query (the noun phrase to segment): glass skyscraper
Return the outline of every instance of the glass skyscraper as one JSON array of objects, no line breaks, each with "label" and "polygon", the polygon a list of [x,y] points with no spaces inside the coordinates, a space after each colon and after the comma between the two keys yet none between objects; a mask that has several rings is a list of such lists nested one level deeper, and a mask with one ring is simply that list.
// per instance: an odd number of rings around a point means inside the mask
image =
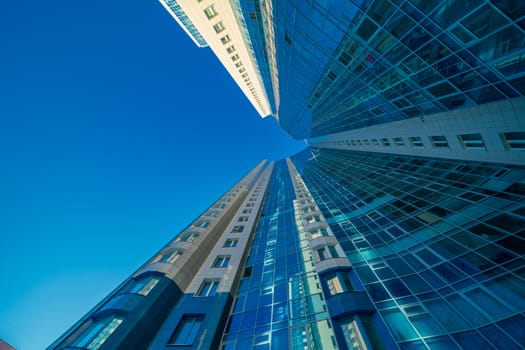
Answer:
[{"label": "glass skyscraper", "polygon": [[291,136],[309,141],[308,149],[281,161],[263,161],[49,347],[53,349],[447,349],[521,349],[525,348],[525,19],[525,1],[476,0],[436,1],[414,0],[160,0],[163,5],[199,47],[209,46],[262,117],[272,115]]}]

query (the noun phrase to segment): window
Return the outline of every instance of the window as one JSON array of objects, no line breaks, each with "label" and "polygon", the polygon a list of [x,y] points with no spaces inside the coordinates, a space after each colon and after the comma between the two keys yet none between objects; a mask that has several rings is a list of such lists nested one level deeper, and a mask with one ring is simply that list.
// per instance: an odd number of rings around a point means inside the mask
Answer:
[{"label": "window", "polygon": [[194,226],[194,227],[207,228],[210,224],[210,223],[206,221],[204,222],[199,223],[195,225]]},{"label": "window", "polygon": [[327,284],[331,295],[334,295],[354,290],[352,283],[350,279],[349,273],[345,271],[341,272],[336,272],[328,274],[326,277]]},{"label": "window", "polygon": [[340,256],[339,255],[336,250],[334,246],[328,246],[328,251],[329,251],[332,258],[336,258]]},{"label": "window", "polygon": [[158,257],[157,261],[159,261],[169,263],[174,263],[183,253],[179,251],[173,251],[173,252],[162,254]]},{"label": "window", "polygon": [[379,143],[377,139],[371,139],[371,141],[372,145],[377,146],[379,146]]},{"label": "window", "polygon": [[205,13],[208,19],[212,19],[214,17],[218,14],[217,10],[215,8],[214,4],[213,4],[208,7],[204,9],[204,13]]},{"label": "window", "polygon": [[319,216],[314,216],[307,218],[307,223],[310,224],[317,222],[320,222],[321,220]]},{"label": "window", "polygon": [[361,332],[360,328],[355,319],[351,318],[352,319],[343,320],[341,323],[341,327],[343,331],[345,341],[349,349],[367,349],[368,347],[364,340],[363,336]]},{"label": "window", "polygon": [[238,243],[238,239],[227,239],[225,242],[224,247],[236,247]]},{"label": "window", "polygon": [[223,45],[224,45],[230,42],[231,40],[230,36],[228,35],[223,36],[221,39],[220,39]]},{"label": "window", "polygon": [[313,239],[324,236],[328,236],[328,233],[326,229],[325,228],[321,228],[321,229],[316,230],[312,232],[311,233],[311,238]]},{"label": "window", "polygon": [[393,142],[395,146],[400,147],[404,147],[405,145],[403,139],[399,137],[395,137],[397,138],[393,138]]},{"label": "window", "polygon": [[230,54],[234,52],[236,50],[234,46],[232,46],[234,45],[230,46],[226,49],[228,54]]},{"label": "window", "polygon": [[241,212],[244,214],[248,214],[252,212],[252,210],[250,209],[245,209]]},{"label": "window", "polygon": [[95,350],[99,349],[117,328],[123,321],[122,317],[113,316],[108,318],[107,318],[93,322],[74,342],[72,345],[79,348],[83,348],[91,350]]},{"label": "window", "polygon": [[323,248],[317,250],[320,260],[321,261],[323,261],[329,258],[329,257],[325,249]]},{"label": "window", "polygon": [[243,232],[245,226],[243,225],[236,225],[238,226],[234,226],[232,230],[232,233],[238,233]]},{"label": "window", "polygon": [[381,141],[382,145],[386,147],[390,146],[390,140],[389,142],[388,138],[382,138]]},{"label": "window", "polygon": [[230,256],[218,256],[215,260],[213,267],[218,268],[228,267],[230,260]]},{"label": "window", "polygon": [[221,21],[217,23],[213,26],[213,30],[214,29],[216,33],[219,33],[223,31],[224,29],[225,31],[225,27],[222,22],[223,21]]},{"label": "window", "polygon": [[219,280],[206,280],[208,281],[204,281],[196,294],[196,296],[205,297],[210,297],[215,295],[219,285]]},{"label": "window", "polygon": [[525,132],[507,132],[502,134],[502,137],[505,145],[508,150],[525,150]]},{"label": "window", "polygon": [[321,261],[331,258],[338,258],[339,256],[338,252],[337,251],[334,246],[328,245],[330,246],[326,246],[317,250],[320,260]]},{"label": "window", "polygon": [[481,134],[477,133],[473,134],[464,134],[458,135],[458,137],[463,147],[467,149],[486,149],[484,142],[482,138]]},{"label": "window", "polygon": [[240,58],[238,54],[234,54],[236,55],[231,56],[232,61],[234,61],[234,62],[238,60]]},{"label": "window", "polygon": [[449,147],[449,145],[447,140],[445,136],[430,136],[430,140],[434,148],[445,148]]},{"label": "window", "polygon": [[408,139],[412,147],[416,147],[423,148],[424,146],[421,137],[409,137]]},{"label": "window", "polygon": [[238,218],[238,222],[244,222],[248,221],[248,216],[242,216]]},{"label": "window", "polygon": [[133,293],[145,296],[147,296],[150,292],[156,285],[159,281],[161,279],[157,276],[150,276],[149,278],[145,278],[138,280],[135,281],[135,284],[129,292],[129,293]]},{"label": "window", "polygon": [[180,241],[191,243],[195,242],[198,238],[199,237],[199,233],[186,233],[182,235],[181,234]]},{"label": "window", "polygon": [[173,334],[168,343],[168,345],[192,345],[196,338],[202,324],[203,319],[203,315],[185,315],[177,327],[174,334]]}]

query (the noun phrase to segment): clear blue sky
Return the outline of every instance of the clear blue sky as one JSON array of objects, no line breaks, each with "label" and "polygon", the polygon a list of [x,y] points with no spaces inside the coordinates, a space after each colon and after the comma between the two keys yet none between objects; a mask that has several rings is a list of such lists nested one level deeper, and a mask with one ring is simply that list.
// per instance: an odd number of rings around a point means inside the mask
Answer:
[{"label": "clear blue sky", "polygon": [[0,9],[0,337],[22,350],[41,350],[49,344],[262,159],[280,159],[304,148],[304,142],[292,140],[281,131],[273,118],[260,119],[208,48],[199,50],[156,0],[30,1],[3,1]]}]

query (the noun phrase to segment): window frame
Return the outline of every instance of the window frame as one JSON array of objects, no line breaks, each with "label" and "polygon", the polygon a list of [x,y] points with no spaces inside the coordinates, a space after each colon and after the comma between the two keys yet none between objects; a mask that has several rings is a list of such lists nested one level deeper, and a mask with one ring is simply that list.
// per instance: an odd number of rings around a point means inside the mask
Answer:
[{"label": "window frame", "polygon": [[450,148],[448,141],[445,135],[432,135],[434,136],[429,136],[429,139],[433,147],[438,149],[441,148]]},{"label": "window frame", "polygon": [[518,131],[516,132],[505,132],[501,133],[501,137],[504,143],[506,149],[510,151],[521,151],[525,150],[525,132],[523,131]]},{"label": "window frame", "polygon": [[220,279],[211,279],[209,280],[204,280],[198,290],[195,294],[196,297],[211,297],[216,295],[220,283]]},{"label": "window frame", "polygon": [[226,248],[233,248],[238,246],[238,242],[239,240],[235,238],[228,238],[224,243],[223,247]]},{"label": "window frame", "polygon": [[161,253],[158,257],[155,262],[161,262],[173,264],[175,262],[183,255],[183,252],[179,250],[175,250],[165,253]]},{"label": "window frame", "polygon": [[206,7],[203,11],[206,16],[209,21],[218,15],[218,12],[215,7],[215,4],[211,4],[210,6]]},{"label": "window frame", "polygon": [[245,225],[237,225],[233,226],[233,227],[231,232],[234,233],[240,233],[244,232]]},{"label": "window frame", "polygon": [[[191,346],[196,340],[202,326],[204,319],[204,315],[200,314],[193,315],[191,314],[185,314],[181,319],[178,324],[166,345],[184,346]],[[189,329],[185,326],[189,325]],[[181,335],[184,338],[180,339]]]},{"label": "window frame", "polygon": [[214,268],[225,268],[229,266],[231,258],[231,255],[220,255],[215,258],[215,259],[212,266]]},{"label": "window frame", "polygon": [[479,133],[472,133],[468,134],[462,134],[458,135],[458,138],[461,144],[464,149],[473,149],[486,150],[486,146],[483,139],[482,135]]},{"label": "window frame", "polygon": [[115,315],[113,315],[97,320],[92,320],[92,323],[84,330],[79,334],[71,345],[77,347],[92,350],[96,350],[100,348],[115,331],[120,325],[124,321],[124,317]]},{"label": "window frame", "polygon": [[356,290],[354,284],[351,280],[350,275],[350,271],[343,270],[345,271],[337,271],[331,272],[325,275],[324,278],[326,282],[330,296],[334,296],[340,294],[354,291]]},{"label": "window frame", "polygon": [[160,281],[160,277],[155,275],[150,276],[134,280],[134,285],[129,289],[128,293],[136,294],[144,296],[147,296],[153,289],[158,283]]}]

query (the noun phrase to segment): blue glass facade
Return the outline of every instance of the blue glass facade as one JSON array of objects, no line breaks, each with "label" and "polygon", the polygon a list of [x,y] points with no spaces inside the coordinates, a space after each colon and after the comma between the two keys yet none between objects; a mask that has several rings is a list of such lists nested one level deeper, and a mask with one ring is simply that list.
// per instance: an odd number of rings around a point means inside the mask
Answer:
[{"label": "blue glass facade", "polygon": [[246,263],[246,270],[250,272],[245,274],[235,295],[235,302],[223,338],[223,349],[271,349],[301,348],[322,349],[323,339],[335,348],[336,341],[333,332],[329,332],[329,318],[316,271],[305,261],[306,247],[302,245],[295,221],[293,202],[295,196],[289,172],[285,160],[276,163],[268,192]]},{"label": "blue glass facade", "polygon": [[377,153],[308,149],[293,157],[293,161],[371,298],[400,348],[462,349],[497,348],[520,349],[525,343],[525,259],[525,167],[391,155]]},{"label": "blue glass facade", "polygon": [[176,16],[187,32],[192,38],[200,47],[204,47],[208,45],[198,30],[184,12],[178,3],[174,0],[164,0],[166,4]]},{"label": "blue glass facade", "polygon": [[[525,167],[517,161],[510,165],[461,160],[463,153],[455,159],[401,155],[402,135],[384,135],[380,142],[393,153],[364,152],[311,147],[285,161],[263,162],[140,269],[49,349],[128,349],[131,343],[152,349],[200,348],[243,349],[524,349],[525,337]],[[412,118],[428,126],[430,118],[420,117],[525,95],[525,1],[490,0],[231,0],[242,33],[257,64],[271,107],[281,126],[295,138],[312,138]],[[485,139],[467,123],[454,135],[471,152],[490,150],[495,142],[507,144],[498,161],[509,161],[509,153],[525,149],[525,131],[505,117],[504,108],[493,105],[494,115],[510,125],[495,137]],[[206,44],[176,1],[165,0],[197,42]],[[453,140],[441,134],[452,122],[435,127],[440,132],[429,136],[433,149],[449,149]],[[412,148],[424,149],[422,136],[408,135]],[[377,136],[362,139],[365,145],[380,146]],[[453,112],[436,115],[444,121]],[[352,145],[362,140],[338,140]]]},{"label": "blue glass facade", "polygon": [[239,15],[238,18],[243,21],[244,33],[247,43],[249,43],[252,51],[252,54],[256,61],[260,76],[266,92],[272,113],[275,113],[276,108],[270,68],[270,63],[266,47],[268,47],[268,42],[264,30],[260,4],[260,0],[236,0],[235,5]]},{"label": "blue glass facade", "polygon": [[525,95],[525,6],[522,1],[449,0],[445,1],[419,0],[339,0],[327,1],[273,0],[271,9],[266,8],[274,34],[274,46],[266,49],[275,51],[280,101],[276,113],[282,127],[296,139],[313,137],[456,109]]},{"label": "blue glass facade", "polygon": [[[290,158],[252,170],[253,179],[237,185],[210,208],[213,213],[225,209],[209,232],[200,231],[202,237],[191,241],[176,239],[68,332],[49,349],[125,349],[134,344],[156,349],[218,347],[225,350],[256,349],[452,349],[494,348],[521,349],[525,343],[525,168],[520,166],[364,152],[309,148]],[[207,212],[187,230],[214,216]],[[231,288],[220,290],[220,286],[232,279]],[[183,260],[195,244],[196,251],[189,259]],[[232,271],[225,280],[221,271]],[[252,189],[248,193],[241,190],[245,185]]]}]

